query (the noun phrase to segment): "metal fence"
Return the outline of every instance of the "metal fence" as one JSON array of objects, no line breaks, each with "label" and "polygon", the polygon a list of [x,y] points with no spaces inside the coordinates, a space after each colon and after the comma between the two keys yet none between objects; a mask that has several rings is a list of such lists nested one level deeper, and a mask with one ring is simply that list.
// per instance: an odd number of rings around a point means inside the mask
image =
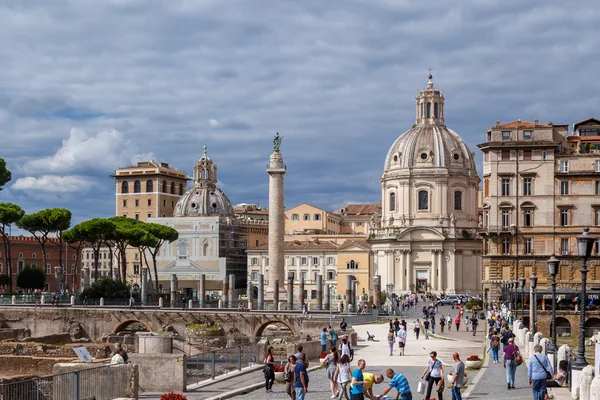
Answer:
[{"label": "metal fence", "polygon": [[203,380],[212,379],[219,375],[224,375],[237,370],[256,364],[257,360],[259,344],[247,344],[206,352],[191,356],[186,359],[186,374],[188,378],[188,384],[192,383],[196,383]]},{"label": "metal fence", "polygon": [[108,400],[120,397],[126,397],[132,391],[130,387],[131,377],[129,364],[115,364],[63,373],[51,376],[41,377],[14,382],[0,384],[0,400]]}]

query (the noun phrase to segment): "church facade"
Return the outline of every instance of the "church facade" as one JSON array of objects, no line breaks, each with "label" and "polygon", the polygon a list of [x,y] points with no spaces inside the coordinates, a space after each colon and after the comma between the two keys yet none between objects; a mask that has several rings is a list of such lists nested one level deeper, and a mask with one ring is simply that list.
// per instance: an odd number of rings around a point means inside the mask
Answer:
[{"label": "church facade", "polygon": [[444,96],[442,91],[435,88],[430,74],[426,89],[418,92],[416,99],[416,124],[395,140],[386,157],[383,174],[381,178],[382,200],[381,215],[372,217],[369,238],[374,256],[374,276],[380,276],[381,289],[398,293],[421,292],[446,293],[480,293],[482,276],[481,261],[482,243],[477,237],[478,215],[477,193],[480,180],[476,170],[474,156],[459,135],[444,124]]}]

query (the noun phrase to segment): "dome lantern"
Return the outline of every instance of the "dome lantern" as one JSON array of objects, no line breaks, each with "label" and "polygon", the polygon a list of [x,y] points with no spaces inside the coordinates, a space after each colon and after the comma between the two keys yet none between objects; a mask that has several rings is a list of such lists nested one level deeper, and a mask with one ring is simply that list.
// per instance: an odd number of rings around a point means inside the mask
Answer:
[{"label": "dome lantern", "polygon": [[430,72],[427,87],[424,91],[418,91],[416,98],[416,125],[444,125],[444,100],[443,91],[434,89],[433,78]]}]

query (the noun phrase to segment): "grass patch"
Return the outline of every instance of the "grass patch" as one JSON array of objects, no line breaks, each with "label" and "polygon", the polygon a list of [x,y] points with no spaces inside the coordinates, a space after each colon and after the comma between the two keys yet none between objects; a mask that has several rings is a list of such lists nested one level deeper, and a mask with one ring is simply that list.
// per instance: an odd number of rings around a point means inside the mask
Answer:
[{"label": "grass patch", "polygon": [[192,329],[196,329],[208,331],[216,331],[220,330],[220,328],[215,326],[209,326],[198,324],[189,324],[191,325],[186,325],[186,328]]},{"label": "grass patch", "polygon": [[[578,337],[570,336],[567,337],[557,336],[557,345],[559,349],[563,345],[569,345],[574,356],[576,357],[578,354]],[[595,346],[585,346],[585,357],[588,362],[588,364],[593,365],[595,364]],[[587,341],[591,338],[586,338]]]}]

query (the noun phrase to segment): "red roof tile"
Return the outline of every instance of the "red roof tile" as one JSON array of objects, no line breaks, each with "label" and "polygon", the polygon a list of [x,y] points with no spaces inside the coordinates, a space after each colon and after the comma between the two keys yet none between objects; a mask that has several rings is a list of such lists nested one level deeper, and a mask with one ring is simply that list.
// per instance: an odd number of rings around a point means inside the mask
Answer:
[{"label": "red roof tile", "polygon": [[517,128],[531,129],[532,128],[548,128],[552,126],[553,125],[541,124],[532,122],[522,121],[517,121],[519,120],[511,122],[505,124],[494,126],[494,128],[514,129]]},{"label": "red roof tile", "polygon": [[343,208],[344,212],[341,212],[342,209],[335,211],[339,214],[354,215],[371,215],[377,212],[381,212],[381,204],[349,204]]}]

